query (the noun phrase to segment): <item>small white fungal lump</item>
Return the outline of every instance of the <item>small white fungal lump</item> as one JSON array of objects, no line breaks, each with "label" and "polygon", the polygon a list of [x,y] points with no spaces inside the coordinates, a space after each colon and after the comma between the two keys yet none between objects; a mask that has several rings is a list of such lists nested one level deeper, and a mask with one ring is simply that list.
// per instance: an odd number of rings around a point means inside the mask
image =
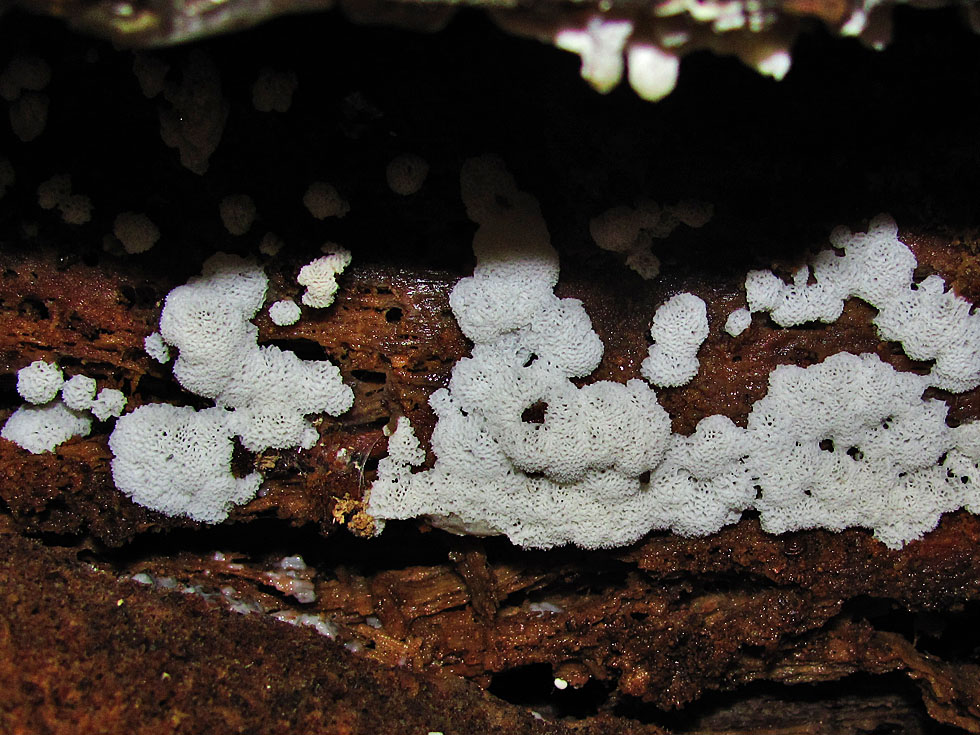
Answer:
[{"label": "small white fungal lump", "polygon": [[674,296],[656,310],[650,332],[653,342],[649,349],[648,356],[641,365],[641,373],[650,383],[659,387],[676,387],[686,384],[697,375],[700,365],[696,354],[708,335],[708,323],[705,302],[691,293],[681,293]]},{"label": "small white fungal lump", "polygon": [[275,256],[281,250],[284,245],[283,240],[274,233],[270,232],[264,235],[259,245],[259,250],[260,254],[270,257]]},{"label": "small white fungal lump", "polygon": [[[194,49],[184,56],[179,75],[179,82],[166,80],[166,71],[162,72],[163,96],[167,104],[159,107],[160,134],[165,145],[178,150],[181,165],[196,174],[203,175],[209,167],[209,159],[220,142],[228,115],[228,103],[222,93],[221,77],[218,68],[203,50]],[[151,78],[147,74],[139,78],[142,85]],[[144,87],[144,93],[156,90]],[[152,70],[155,82],[157,70]]]},{"label": "small white fungal lump", "polygon": [[169,348],[159,332],[153,332],[144,339],[144,349],[151,358],[162,364],[168,363],[171,357]]},{"label": "small white fungal lump", "polygon": [[97,385],[95,379],[82,375],[75,375],[64,383],[61,392],[62,399],[69,408],[76,411],[83,411],[90,410],[95,400]]},{"label": "small white fungal lump", "polygon": [[158,242],[160,235],[159,229],[145,214],[132,212],[123,212],[116,216],[113,225],[113,233],[120,242],[127,253],[138,254],[149,250]]},{"label": "small white fungal lump", "polygon": [[23,142],[31,142],[42,134],[46,126],[50,99],[42,92],[51,81],[51,67],[43,58],[31,56],[20,56],[12,59],[0,75],[0,96],[9,102],[8,115],[12,131]]},{"label": "small white fungal lump", "polygon": [[429,171],[429,165],[427,161],[417,154],[406,153],[395,157],[389,163],[386,169],[386,181],[393,192],[402,196],[409,196],[419,191],[424,183]]},{"label": "small white fungal lump", "polygon": [[750,311],[745,308],[739,308],[730,313],[725,323],[724,330],[733,337],[736,337],[743,333],[751,324],[752,317]]},{"label": "small white fungal lump", "polygon": [[301,309],[293,300],[281,300],[272,304],[269,308],[269,315],[274,324],[278,326],[286,326],[294,324],[298,321],[301,315]]},{"label": "small white fungal lump", "polygon": [[45,404],[53,400],[58,394],[65,382],[62,370],[56,364],[38,360],[33,362],[28,366],[19,370],[17,380],[17,391],[24,400],[34,404]]},{"label": "small white fungal lump", "polygon": [[89,409],[98,420],[103,421],[120,416],[123,412],[127,403],[127,399],[124,393],[116,389],[103,388],[98,394]]},{"label": "small white fungal lump", "polygon": [[321,220],[331,217],[343,218],[350,210],[350,205],[339,193],[335,187],[328,183],[318,181],[311,184],[304,195],[303,200],[304,205],[314,218]]},{"label": "small white fungal lump", "polygon": [[652,251],[653,239],[666,239],[682,224],[692,228],[702,228],[713,216],[713,206],[703,202],[687,200],[662,207],[652,200],[643,200],[634,208],[622,205],[611,208],[590,220],[590,233],[599,248],[626,254],[626,264],[643,278],[649,280],[660,274],[660,260]]},{"label": "small white fungal lump", "polygon": [[980,315],[971,313],[972,304],[948,290],[941,276],[930,276],[920,283],[914,283],[915,255],[898,238],[897,226],[891,217],[881,214],[871,222],[867,233],[853,233],[840,227],[831,234],[831,243],[843,256],[831,249],[820,252],[809,265],[798,269],[789,285],[770,271],[751,271],[744,281],[749,310],[767,312],[779,326],[792,326],[814,321],[833,322],[841,315],[845,298],[857,297],[876,308],[879,314],[873,320],[882,339],[901,342],[907,355],[914,360],[934,360],[935,364],[929,376],[929,385],[958,393],[980,385]]},{"label": "small white fungal lump", "polygon": [[[201,275],[168,293],[160,320],[160,333],[166,344],[179,350],[173,374],[185,389],[215,401],[216,407],[199,411],[162,404],[143,406],[118,420],[109,444],[114,454],[113,474],[117,487],[138,503],[163,512],[212,523],[223,520],[231,506],[249,500],[258,490],[262,477],[255,473],[245,478],[235,478],[231,471],[232,438],[237,437],[249,452],[271,448],[312,447],[320,435],[305,416],[325,412],[336,416],[351,408],[354,393],[343,383],[338,367],[327,361],[303,361],[292,352],[257,344],[258,330],[251,320],[264,303],[268,280],[260,266],[236,256],[219,253],[205,261]],[[199,460],[194,447],[205,457]]]},{"label": "small white fungal lump", "polygon": [[326,308],[332,304],[338,288],[336,277],[345,270],[351,261],[351,252],[341,246],[332,244],[324,248],[328,254],[318,258],[302,267],[297,277],[297,282],[301,285],[307,287],[301,299],[303,304],[315,308]]},{"label": "small white fungal lump", "polygon": [[88,197],[72,193],[72,187],[71,176],[67,174],[58,174],[41,183],[38,188],[38,202],[41,207],[48,210],[58,208],[66,224],[78,225],[90,222],[92,205]]},{"label": "small white fungal lump", "polygon": [[606,19],[598,14],[589,18],[584,28],[569,28],[561,31],[554,37],[554,45],[558,48],[578,54],[581,58],[581,76],[592,84],[597,91],[604,94],[612,90],[621,80],[625,64],[624,51],[627,41],[633,31],[633,21],[625,19]]},{"label": "small white fungal lump", "polygon": [[225,229],[231,234],[237,236],[243,235],[249,231],[255,219],[256,213],[256,207],[252,198],[244,194],[224,196],[219,205],[219,213]]},{"label": "small white fungal lump", "polygon": [[0,97],[9,102],[17,100],[23,92],[28,91],[38,92],[44,90],[51,81],[52,73],[51,68],[47,61],[40,57],[34,56],[17,56],[12,59],[0,74]]},{"label": "small white fungal lump", "polygon": [[13,442],[22,448],[34,454],[51,452],[61,444],[75,436],[87,436],[91,430],[91,420],[84,415],[68,408],[61,400],[49,402],[44,406],[24,405],[17,409],[5,423],[0,433],[3,438]]},{"label": "small white fungal lump", "polygon": [[146,52],[134,52],[132,68],[144,97],[151,99],[157,97],[164,89],[166,77],[170,67],[163,59]]}]

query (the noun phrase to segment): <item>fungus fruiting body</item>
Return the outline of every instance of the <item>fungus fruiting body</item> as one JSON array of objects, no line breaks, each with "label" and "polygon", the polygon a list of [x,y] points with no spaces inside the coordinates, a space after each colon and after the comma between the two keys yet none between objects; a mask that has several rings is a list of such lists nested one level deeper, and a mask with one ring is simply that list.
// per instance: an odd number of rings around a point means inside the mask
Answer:
[{"label": "fungus fruiting body", "polygon": [[[929,376],[898,372],[876,356],[841,353],[808,368],[781,366],[770,375],[768,395],[753,405],[745,429],[721,415],[702,418],[692,436],[671,435],[669,419],[649,385],[635,379],[623,384],[601,381],[578,388],[569,379],[593,371],[603,350],[580,303],[553,295],[559,264],[536,202],[520,190],[495,159],[479,159],[464,166],[461,184],[468,215],[477,223],[475,273],[457,283],[450,300],[457,322],[474,344],[472,355],[455,365],[449,387],[435,392],[429,401],[439,420],[432,434],[433,468],[419,471],[424,456],[407,418],[400,419],[369,496],[369,511],[380,520],[428,515],[434,524],[457,532],[505,534],[522,546],[547,547],[570,543],[591,548],[628,544],[653,529],[670,529],[685,535],[706,535],[739,518],[745,509],[758,510],[764,528],[774,532],[812,528],[869,527],[886,546],[899,547],[935,527],[941,513],[961,508],[980,511],[980,422],[948,428],[945,402],[922,397],[929,385],[960,392],[980,384],[980,333],[968,303],[947,291],[938,277],[912,290],[913,257],[889,217],[875,218],[867,233],[834,232],[832,242],[846,254],[821,254],[814,265],[815,285],[808,285],[809,270],[802,270],[790,286],[769,272],[754,272],[745,280],[749,308],[728,321],[733,335],[747,328],[751,311],[768,310],[779,324],[838,318],[844,298],[855,295],[880,308],[876,323],[884,339],[899,339],[912,358],[936,361]],[[697,350],[710,331],[702,300],[683,292],[668,300],[653,317],[653,345],[641,373],[655,385],[678,386],[698,374]],[[628,246],[639,227],[626,216],[593,224],[593,233]],[[523,411],[540,402],[546,406],[542,423],[524,423]]]}]

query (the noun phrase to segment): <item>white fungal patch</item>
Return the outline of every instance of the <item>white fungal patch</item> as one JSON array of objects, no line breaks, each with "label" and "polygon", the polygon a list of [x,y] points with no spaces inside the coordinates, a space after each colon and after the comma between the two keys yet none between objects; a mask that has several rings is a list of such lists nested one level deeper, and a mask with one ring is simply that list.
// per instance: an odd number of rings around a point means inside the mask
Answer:
[{"label": "white fungal patch", "polygon": [[28,366],[18,371],[17,382],[17,391],[22,398],[30,403],[37,404],[44,404],[53,400],[61,389],[65,381],[62,370],[56,364],[39,360],[33,362]]},{"label": "white fungal patch", "polygon": [[680,293],[665,302],[655,313],[650,331],[653,342],[641,367],[642,376],[657,387],[674,387],[686,384],[696,376],[699,370],[698,351],[708,335],[708,324],[705,302],[691,293]]},{"label": "white fungal patch", "polygon": [[338,288],[336,277],[345,270],[351,261],[351,252],[339,245],[324,246],[328,254],[314,260],[301,269],[296,281],[306,289],[301,299],[304,305],[316,308],[325,308],[332,304]]},{"label": "white fungal patch", "polygon": [[35,454],[54,451],[59,445],[75,436],[87,436],[91,429],[91,420],[83,414],[71,410],[61,401],[54,401],[42,406],[24,405],[17,409],[4,424],[0,436]]},{"label": "white fungal patch", "polygon": [[250,196],[242,194],[224,196],[219,205],[219,213],[225,229],[231,234],[237,236],[243,235],[250,230],[256,215],[256,205]]},{"label": "white fungal patch", "polygon": [[386,169],[386,178],[388,185],[393,192],[402,196],[409,196],[419,191],[424,183],[429,171],[429,164],[425,159],[416,154],[404,153],[391,160]]},{"label": "white fungal patch", "polygon": [[304,195],[303,200],[304,205],[314,218],[321,220],[332,217],[342,218],[350,211],[350,204],[342,197],[334,186],[328,183],[319,181],[311,184]]},{"label": "white fungal patch", "polygon": [[276,326],[286,326],[294,324],[300,319],[301,313],[301,309],[296,303],[291,300],[281,300],[272,304],[268,310],[270,318]]},{"label": "white fungal patch", "polygon": [[725,331],[732,336],[736,337],[743,333],[751,324],[751,312],[747,309],[741,308],[735,310],[729,314],[724,327]]},{"label": "white fungal patch", "polygon": [[159,229],[145,214],[132,212],[123,212],[116,216],[113,225],[113,233],[120,242],[127,253],[138,254],[149,250],[158,242],[160,235]]},{"label": "white fungal patch", "polygon": [[249,452],[273,448],[311,447],[320,435],[305,416],[325,412],[336,416],[350,408],[354,394],[343,382],[336,366],[327,361],[302,361],[292,352],[257,344],[258,329],[250,321],[264,303],[268,280],[261,268],[241,258],[220,253],[205,262],[200,276],[168,293],[160,321],[161,339],[179,351],[173,373],[184,388],[215,401],[216,406],[202,411],[163,404],[144,405],[118,421],[109,443],[114,455],[113,474],[117,487],[143,506],[213,524],[224,519],[231,507],[256,495],[262,477],[255,472],[244,478],[235,478],[231,471],[232,440],[237,437]]},{"label": "white fungal patch", "polygon": [[[881,306],[879,330],[902,340],[912,354],[937,361],[929,376],[898,372],[874,355],[838,354],[807,368],[780,366],[770,376],[768,395],[753,406],[744,429],[722,415],[703,418],[691,436],[674,435],[653,391],[636,379],[623,384],[601,381],[579,388],[569,379],[594,370],[602,350],[580,303],[553,295],[559,266],[535,201],[520,191],[495,159],[479,159],[465,164],[460,182],[468,215],[480,226],[473,241],[478,263],[472,277],[459,280],[449,300],[462,330],[473,343],[472,356],[456,363],[447,389],[434,392],[429,401],[438,419],[431,438],[434,466],[421,470],[426,457],[407,418],[400,418],[368,498],[368,510],[378,521],[427,515],[434,525],[456,533],[503,534],[524,547],[548,547],[571,543],[588,548],[624,545],[655,529],[670,529],[684,535],[706,535],[738,520],[745,509],[757,509],[764,529],[774,532],[814,528],[865,527],[894,549],[932,530],[941,514],[961,508],[980,512],[980,422],[948,428],[945,402],[921,397],[928,386],[972,387],[980,349],[965,302],[946,291],[938,280],[909,287],[914,262],[889,220],[877,219],[867,235],[835,232],[835,244],[846,252],[820,262],[816,287],[799,275],[789,287],[770,273],[756,272],[747,279],[750,309],[833,316],[846,292]],[[651,331],[656,341],[643,375],[664,384],[679,384],[697,372],[697,351],[709,329],[703,302],[691,294],[678,294],[657,311]],[[540,419],[526,418],[533,407]]]}]

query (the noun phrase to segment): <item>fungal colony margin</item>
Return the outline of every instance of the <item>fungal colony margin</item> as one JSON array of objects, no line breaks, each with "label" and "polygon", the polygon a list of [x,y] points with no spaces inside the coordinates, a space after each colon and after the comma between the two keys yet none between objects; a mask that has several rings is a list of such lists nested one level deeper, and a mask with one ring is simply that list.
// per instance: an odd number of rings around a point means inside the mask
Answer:
[{"label": "fungal colony margin", "polygon": [[[871,528],[881,542],[895,549],[933,529],[942,513],[962,508],[980,512],[980,421],[948,427],[946,403],[922,397],[929,386],[960,393],[980,386],[980,317],[936,275],[913,284],[914,255],[898,238],[896,225],[887,215],[873,219],[867,233],[833,232],[832,245],[786,283],[769,271],[751,271],[745,281],[748,308],[732,312],[725,330],[734,335],[750,325],[752,312],[768,312],[779,326],[838,319],[845,299],[856,297],[879,309],[875,322],[882,339],[899,341],[910,358],[934,362],[928,375],[899,372],[872,354],[839,353],[812,367],[779,366],[770,374],[768,395],[753,405],[744,429],[721,414],[705,417],[691,436],[677,435],[652,386],[681,386],[698,374],[697,352],[709,333],[705,304],[693,294],[680,293],[665,302],[652,317],[652,345],[638,377],[623,384],[604,380],[579,387],[572,381],[595,371],[604,350],[580,301],[555,296],[560,264],[536,199],[521,191],[498,158],[484,157],[465,162],[460,185],[467,214],[476,224],[474,274],[459,281],[449,297],[453,313],[474,350],[454,366],[449,386],[429,398],[438,419],[431,439],[435,465],[422,469],[426,457],[407,418],[400,417],[365,503],[380,533],[385,521],[425,516],[438,527],[457,533],[502,534],[524,547],[612,547],[632,543],[654,528],[685,535],[709,535],[754,508],[765,530]],[[164,363],[177,348],[174,376],[186,390],[215,402],[205,410],[161,404],[145,405],[118,419],[109,441],[115,485],[136,502],[162,512],[213,524],[224,520],[232,507],[254,497],[263,481],[258,471],[239,478],[230,471],[234,437],[252,453],[269,448],[310,448],[320,438],[306,416],[322,413],[339,416],[353,404],[353,394],[330,361],[304,361],[291,352],[257,344],[258,329],[251,321],[265,304],[268,279],[259,265],[220,253],[207,260],[200,275],[167,295],[158,332],[147,337],[147,352]],[[20,371],[17,389],[29,404],[12,414],[1,434],[31,452],[47,451],[92,427],[83,410],[103,421],[123,412],[125,396],[95,392],[95,382],[78,375],[66,383],[58,366],[38,362]],[[334,298],[337,276],[350,262],[350,252],[335,246],[300,272],[305,307],[326,308]],[[531,405],[545,406],[542,423],[527,423],[522,415]],[[302,311],[295,303],[280,302],[272,307],[290,318]],[[593,234],[609,231],[594,220]]]}]

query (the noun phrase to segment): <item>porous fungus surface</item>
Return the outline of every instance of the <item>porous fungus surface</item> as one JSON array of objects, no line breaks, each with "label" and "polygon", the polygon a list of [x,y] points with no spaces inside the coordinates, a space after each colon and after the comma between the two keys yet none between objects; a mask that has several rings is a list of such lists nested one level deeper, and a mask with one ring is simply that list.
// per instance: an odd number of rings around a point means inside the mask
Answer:
[{"label": "porous fungus surface", "polygon": [[[517,732],[800,731],[935,733],[941,726],[978,729],[978,518],[965,511],[947,511],[923,538],[891,550],[867,528],[771,532],[781,506],[814,497],[792,483],[770,482],[771,509],[749,509],[709,536],[686,538],[662,529],[620,550],[522,550],[502,538],[456,537],[423,520],[389,521],[381,535],[364,509],[365,493],[392,455],[406,456],[405,477],[429,474],[440,462],[432,395],[467,387],[453,369],[478,362],[487,344],[508,341],[491,323],[568,312],[588,337],[581,352],[558,350],[556,322],[541,318],[530,335],[541,353],[527,369],[542,373],[548,352],[562,368],[561,395],[601,397],[642,379],[654,313],[680,293],[703,301],[709,334],[697,350],[698,372],[687,384],[651,390],[680,454],[703,470],[725,452],[697,453],[702,441],[742,437],[777,388],[821,399],[827,374],[878,387],[877,403],[841,404],[814,424],[805,450],[781,445],[774,460],[811,459],[813,467],[871,465],[875,453],[853,444],[854,417],[902,407],[950,449],[931,466],[882,471],[933,474],[974,441],[962,430],[980,415],[980,390],[926,389],[913,406],[880,385],[925,380],[935,367],[882,338],[873,305],[846,297],[837,321],[781,326],[758,311],[737,335],[723,329],[730,315],[746,307],[745,275],[768,270],[785,286],[823,250],[835,225],[865,234],[877,213],[889,211],[916,263],[910,281],[938,304],[980,301],[976,197],[976,56],[949,16],[913,15],[886,56],[809,37],[780,85],[704,55],[684,58],[675,92],[654,107],[619,89],[601,98],[576,79],[577,58],[509,39],[465,13],[449,33],[425,38],[296,18],[270,37],[230,36],[191,48],[130,53],[62,35],[54,25],[33,37],[14,15],[0,29],[9,58],[43,57],[52,74],[41,94],[51,99],[43,131],[30,143],[3,127],[0,218],[0,422],[20,409],[16,373],[38,359],[56,365],[72,385],[122,392],[128,417],[165,403],[178,416],[233,410],[182,386],[158,329],[168,294],[187,285],[219,249],[256,264],[267,281],[262,303],[245,318],[256,348],[334,364],[355,398],[349,412],[302,414],[318,436],[312,448],[229,449],[224,480],[263,475],[263,487],[216,526],[137,505],[113,483],[108,437],[121,420],[92,421],[92,432],[36,455],[0,438],[0,528],[5,533],[0,628],[5,724],[100,729],[202,728],[211,735],[266,727],[351,732]],[[474,232],[493,245],[494,223],[468,216],[458,185],[464,160],[496,151],[523,192],[532,193],[556,255],[529,296],[484,305],[491,322],[456,320],[453,288],[478,298],[490,247],[474,253]],[[267,307],[303,296],[299,270],[322,256],[324,243],[340,243],[352,253],[327,307],[305,307],[293,325],[276,325]],[[589,223],[612,210],[644,213],[646,227],[613,252],[597,247]],[[430,166],[423,188],[405,197],[389,188],[385,167],[405,150],[421,153]],[[120,212],[144,212],[162,234],[151,250],[129,254],[112,226]],[[297,80],[286,112],[256,110],[252,91],[264,68]],[[302,199],[312,181],[329,181],[348,208],[344,217],[312,217]],[[474,215],[510,210],[535,243],[543,232],[522,195],[479,200]],[[257,218],[243,235],[232,235],[220,221],[220,200],[247,191]],[[550,406],[537,401],[507,420],[540,435]],[[87,196],[89,221],[67,222],[57,200]],[[669,238],[650,222],[653,201],[674,212]],[[899,422],[861,428],[875,452]],[[634,21],[625,74],[647,53]],[[612,466],[626,466],[631,444],[603,448]],[[532,482],[574,468],[570,462],[529,472]],[[490,690],[473,698],[448,672]],[[617,533],[636,527],[602,507]],[[39,203],[38,186],[61,174],[49,194]],[[711,202],[712,217],[680,204]],[[652,91],[667,75],[640,80]],[[301,554],[306,568],[279,563]]]}]

